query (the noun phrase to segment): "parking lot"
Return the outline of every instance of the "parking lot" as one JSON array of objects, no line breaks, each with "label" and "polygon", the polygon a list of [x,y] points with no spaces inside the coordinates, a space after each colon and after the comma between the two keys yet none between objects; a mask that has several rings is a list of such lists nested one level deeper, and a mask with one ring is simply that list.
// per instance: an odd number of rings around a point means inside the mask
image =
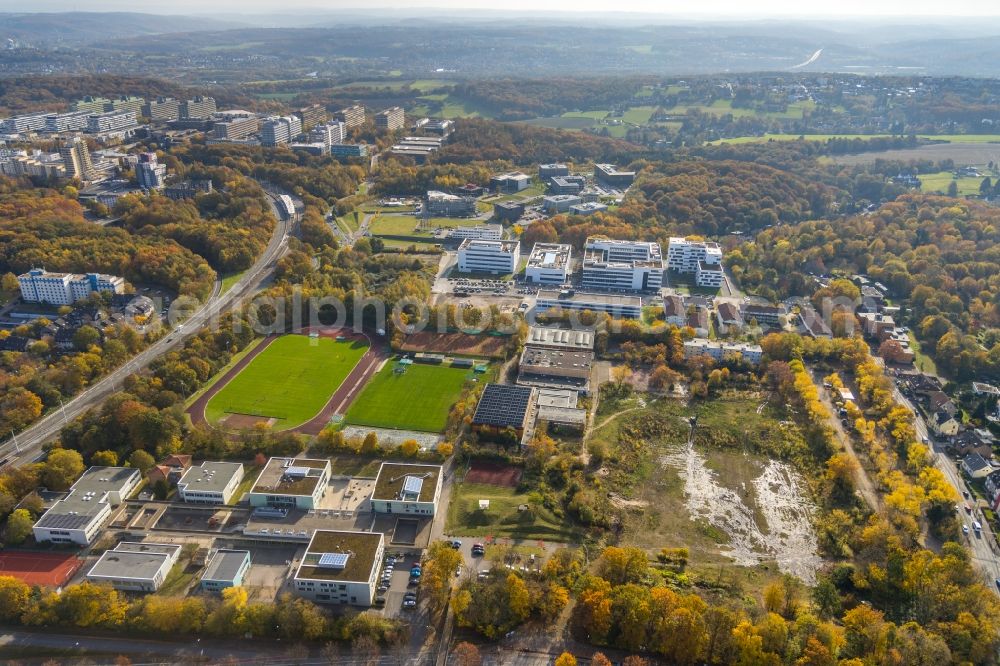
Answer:
[{"label": "parking lot", "polygon": [[[419,585],[409,585],[411,567],[420,562],[420,551],[390,550],[385,556],[380,574],[380,584],[376,593],[377,597],[383,597],[385,601],[382,611],[386,617],[408,616],[416,612],[416,608],[407,608],[403,606],[405,597],[408,592],[418,593]],[[393,567],[391,574],[385,575],[387,565]]]},{"label": "parking lot", "polygon": [[471,294],[504,296],[517,295],[533,295],[537,293],[537,287],[527,285],[510,280],[493,279],[483,278],[446,277],[450,291],[456,296],[471,295]]}]

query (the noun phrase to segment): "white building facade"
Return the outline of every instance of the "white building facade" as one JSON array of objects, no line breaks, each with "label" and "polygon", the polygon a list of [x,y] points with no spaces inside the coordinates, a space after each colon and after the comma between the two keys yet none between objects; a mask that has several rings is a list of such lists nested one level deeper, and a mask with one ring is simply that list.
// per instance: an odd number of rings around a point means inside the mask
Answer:
[{"label": "white building facade", "polygon": [[659,290],[662,286],[664,267],[659,245],[651,242],[626,241],[601,238],[588,238],[585,246],[583,263],[582,284],[587,288],[617,291],[636,291]]},{"label": "white building facade", "polygon": [[458,271],[463,272],[477,272],[501,275],[515,272],[520,258],[518,241],[492,241],[465,239],[458,249]]}]

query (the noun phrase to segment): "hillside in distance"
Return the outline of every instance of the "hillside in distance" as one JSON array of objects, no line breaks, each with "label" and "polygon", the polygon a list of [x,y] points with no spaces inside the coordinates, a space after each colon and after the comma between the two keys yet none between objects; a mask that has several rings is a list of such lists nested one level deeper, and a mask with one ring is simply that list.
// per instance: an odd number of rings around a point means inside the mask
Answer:
[{"label": "hillside in distance", "polygon": [[0,37],[38,46],[53,45],[77,45],[99,41],[159,34],[207,30],[222,30],[239,27],[237,22],[202,17],[170,16],[133,12],[54,12],[50,13],[0,13]]}]

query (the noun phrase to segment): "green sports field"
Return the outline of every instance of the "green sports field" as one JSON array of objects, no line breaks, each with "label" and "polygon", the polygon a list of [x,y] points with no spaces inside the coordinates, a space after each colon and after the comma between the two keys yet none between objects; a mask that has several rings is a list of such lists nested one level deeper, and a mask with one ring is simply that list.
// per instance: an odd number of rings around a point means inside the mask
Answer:
[{"label": "green sports field", "polygon": [[370,380],[361,393],[347,410],[345,420],[348,424],[426,432],[441,432],[445,428],[449,411],[460,395],[464,384],[472,370],[447,367],[415,364],[408,366],[404,374],[395,374],[396,363],[389,362]]},{"label": "green sports field", "polygon": [[285,429],[297,426],[317,415],[367,350],[367,344],[355,341],[337,341],[331,338],[313,338],[303,335],[284,335],[273,341],[209,401],[206,410],[206,418],[211,422],[217,422],[228,414],[238,414],[275,418],[275,429]]}]

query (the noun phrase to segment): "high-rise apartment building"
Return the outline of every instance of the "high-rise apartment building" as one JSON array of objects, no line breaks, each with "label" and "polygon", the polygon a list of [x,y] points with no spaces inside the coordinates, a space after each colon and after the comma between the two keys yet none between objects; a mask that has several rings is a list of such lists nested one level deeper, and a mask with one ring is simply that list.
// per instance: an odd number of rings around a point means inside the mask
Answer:
[{"label": "high-rise apartment building", "polygon": [[276,146],[286,144],[301,133],[302,129],[301,120],[296,116],[273,116],[266,119],[261,123],[260,131],[262,144],[266,146]]},{"label": "high-rise apartment building", "polygon": [[56,113],[45,115],[45,131],[53,133],[72,131],[78,131],[86,129],[88,125],[88,120],[90,113],[86,111],[76,111],[67,113]]},{"label": "high-rise apartment building", "polygon": [[182,119],[206,119],[217,112],[216,101],[211,97],[196,96],[192,99],[180,102],[180,113],[179,117]]},{"label": "high-rise apartment building", "polygon": [[78,136],[66,141],[61,148],[60,151],[68,178],[77,178],[83,181],[94,179],[95,171],[91,158],[90,152],[85,140]]},{"label": "high-rise apartment building", "polygon": [[348,129],[363,125],[365,121],[365,107],[361,105],[355,105],[342,109],[334,114],[334,118],[343,122]]},{"label": "high-rise apartment building", "polygon": [[251,114],[240,114],[217,114],[221,117],[213,125],[213,135],[215,139],[221,140],[236,141],[245,139],[259,130],[259,122],[257,117]]},{"label": "high-rise apartment building", "polygon": [[180,101],[173,98],[168,98],[160,97],[155,100],[149,100],[143,106],[140,114],[153,122],[166,122],[179,119],[180,115]]},{"label": "high-rise apartment building", "polygon": [[318,104],[314,104],[307,107],[302,108],[292,113],[301,120],[302,131],[307,131],[315,126],[325,122],[327,118],[327,113],[325,108]]},{"label": "high-rise apartment building", "polygon": [[91,133],[100,133],[121,131],[131,129],[137,127],[137,115],[135,111],[129,110],[123,110],[119,111],[114,111],[98,114],[91,114],[88,119],[87,131]]},{"label": "high-rise apartment building", "polygon": [[375,115],[375,123],[377,128],[389,131],[395,131],[403,128],[405,123],[405,113],[402,107],[397,106],[381,111]]},{"label": "high-rise apartment building", "polygon": [[136,166],[136,176],[138,185],[142,188],[149,190],[163,188],[166,171],[166,166],[158,163],[157,155],[152,152],[144,152],[139,155],[139,160]]}]

